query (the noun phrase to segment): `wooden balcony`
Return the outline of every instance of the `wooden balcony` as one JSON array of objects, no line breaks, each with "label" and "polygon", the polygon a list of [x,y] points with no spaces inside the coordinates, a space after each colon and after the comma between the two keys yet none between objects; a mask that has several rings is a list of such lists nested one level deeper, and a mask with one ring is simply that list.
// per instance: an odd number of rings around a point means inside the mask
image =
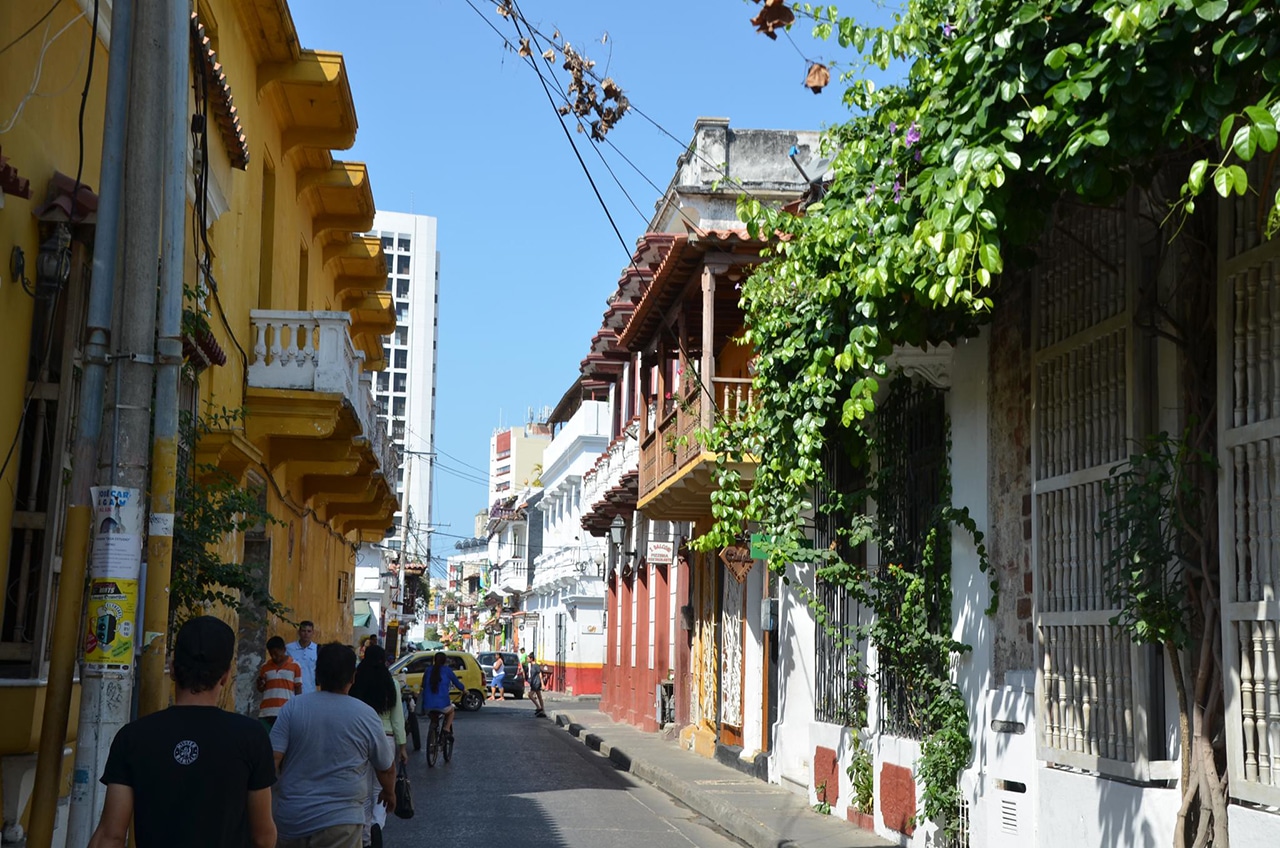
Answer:
[{"label": "wooden balcony", "polygon": [[[640,447],[639,507],[652,519],[677,521],[698,519],[710,515],[710,494],[716,487],[714,472],[716,454],[704,448],[697,435],[700,428],[722,418],[739,419],[754,401],[751,378],[716,378],[712,379],[712,398],[695,383],[681,388],[676,397],[652,402],[642,428]],[[752,478],[752,466],[748,463],[738,463],[745,482]]]}]

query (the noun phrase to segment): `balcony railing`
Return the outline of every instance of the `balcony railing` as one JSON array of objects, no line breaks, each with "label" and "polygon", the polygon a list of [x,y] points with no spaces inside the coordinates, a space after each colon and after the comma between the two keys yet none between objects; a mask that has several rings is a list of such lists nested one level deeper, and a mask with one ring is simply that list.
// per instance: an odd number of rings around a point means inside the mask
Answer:
[{"label": "balcony railing", "polygon": [[597,561],[602,561],[605,554],[605,546],[599,540],[588,540],[587,544],[560,548],[549,553],[542,554],[535,559],[534,577],[531,592],[546,592],[577,583],[583,577],[596,576],[598,572]]},{"label": "balcony railing", "polygon": [[713,400],[695,384],[682,391],[678,397],[652,401],[648,411],[646,431],[641,439],[639,492],[641,497],[651,492],[701,456],[704,450],[697,437],[697,432],[705,420],[713,422],[719,418],[739,420],[754,403],[754,391],[751,378],[713,378],[712,383]]},{"label": "balcony railing", "polygon": [[523,558],[513,558],[507,560],[492,570],[491,577],[491,584],[500,594],[515,594],[525,592],[529,585],[529,565],[527,560]]},{"label": "balcony railing", "polygon": [[248,382],[251,387],[322,392],[342,395],[351,405],[381,469],[389,475],[399,468],[398,454],[387,433],[385,423],[379,418],[372,390],[372,374],[363,370],[364,354],[355,348],[350,335],[351,318],[347,312],[316,311],[254,310],[250,314],[254,342],[253,359],[248,370]]},{"label": "balcony railing", "polygon": [[599,502],[612,488],[620,483],[624,474],[637,469],[639,460],[639,448],[636,430],[636,422],[626,428],[623,434],[614,440],[600,457],[595,466],[584,473],[583,478],[582,505],[587,509]]}]

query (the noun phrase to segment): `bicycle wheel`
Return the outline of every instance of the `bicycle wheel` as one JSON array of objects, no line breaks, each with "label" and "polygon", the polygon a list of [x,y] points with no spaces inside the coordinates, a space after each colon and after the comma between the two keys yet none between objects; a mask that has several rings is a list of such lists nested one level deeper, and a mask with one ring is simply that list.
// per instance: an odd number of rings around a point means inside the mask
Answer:
[{"label": "bicycle wheel", "polygon": [[449,763],[452,755],[454,740],[453,733],[450,732],[442,736],[442,752],[445,763]]},{"label": "bicycle wheel", "polygon": [[426,758],[428,767],[433,767],[436,763],[439,739],[437,727],[437,722],[433,720],[430,725],[428,732],[426,744]]},{"label": "bicycle wheel", "polygon": [[421,741],[420,726],[417,715],[410,711],[406,723],[406,727],[413,744],[413,750],[417,751],[421,749]]}]

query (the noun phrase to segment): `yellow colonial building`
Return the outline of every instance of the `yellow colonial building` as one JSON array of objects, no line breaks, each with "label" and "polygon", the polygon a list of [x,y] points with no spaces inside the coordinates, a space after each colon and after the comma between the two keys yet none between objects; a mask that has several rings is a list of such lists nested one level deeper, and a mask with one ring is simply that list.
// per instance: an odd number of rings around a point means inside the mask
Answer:
[{"label": "yellow colonial building", "polygon": [[[295,620],[312,619],[320,641],[350,639],[356,545],[381,539],[398,506],[390,476],[398,462],[371,395],[372,373],[384,367],[383,338],[396,324],[380,242],[361,234],[373,228],[375,205],[366,167],[332,155],[354,144],[358,121],[343,56],[301,47],[286,0],[192,0],[191,13],[192,114],[206,115],[189,148],[186,288],[194,321],[185,326],[183,408],[237,412],[195,444],[191,460],[227,471],[246,488],[259,491],[276,522],[224,540],[223,558],[249,564]],[[99,0],[94,63],[80,131],[80,99],[89,59],[94,0],[62,0],[44,17],[48,3],[0,3],[0,458],[0,792],[6,826],[24,825],[49,667],[75,414],[95,232],[112,2]],[[241,706],[267,636],[277,632],[292,639],[292,626],[278,620],[242,627],[236,706]],[[70,235],[70,271],[59,285],[55,268],[59,234]]]}]

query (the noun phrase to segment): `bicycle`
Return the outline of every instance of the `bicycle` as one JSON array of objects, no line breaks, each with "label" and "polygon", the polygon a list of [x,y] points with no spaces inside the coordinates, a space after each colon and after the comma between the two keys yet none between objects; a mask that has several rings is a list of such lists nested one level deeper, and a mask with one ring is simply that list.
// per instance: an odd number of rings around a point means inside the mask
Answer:
[{"label": "bicycle", "polygon": [[444,733],[442,726],[443,712],[436,710],[428,710],[429,726],[426,743],[426,758],[428,767],[434,767],[439,755],[443,755],[445,764],[450,762],[453,749],[454,739],[452,731]]}]

